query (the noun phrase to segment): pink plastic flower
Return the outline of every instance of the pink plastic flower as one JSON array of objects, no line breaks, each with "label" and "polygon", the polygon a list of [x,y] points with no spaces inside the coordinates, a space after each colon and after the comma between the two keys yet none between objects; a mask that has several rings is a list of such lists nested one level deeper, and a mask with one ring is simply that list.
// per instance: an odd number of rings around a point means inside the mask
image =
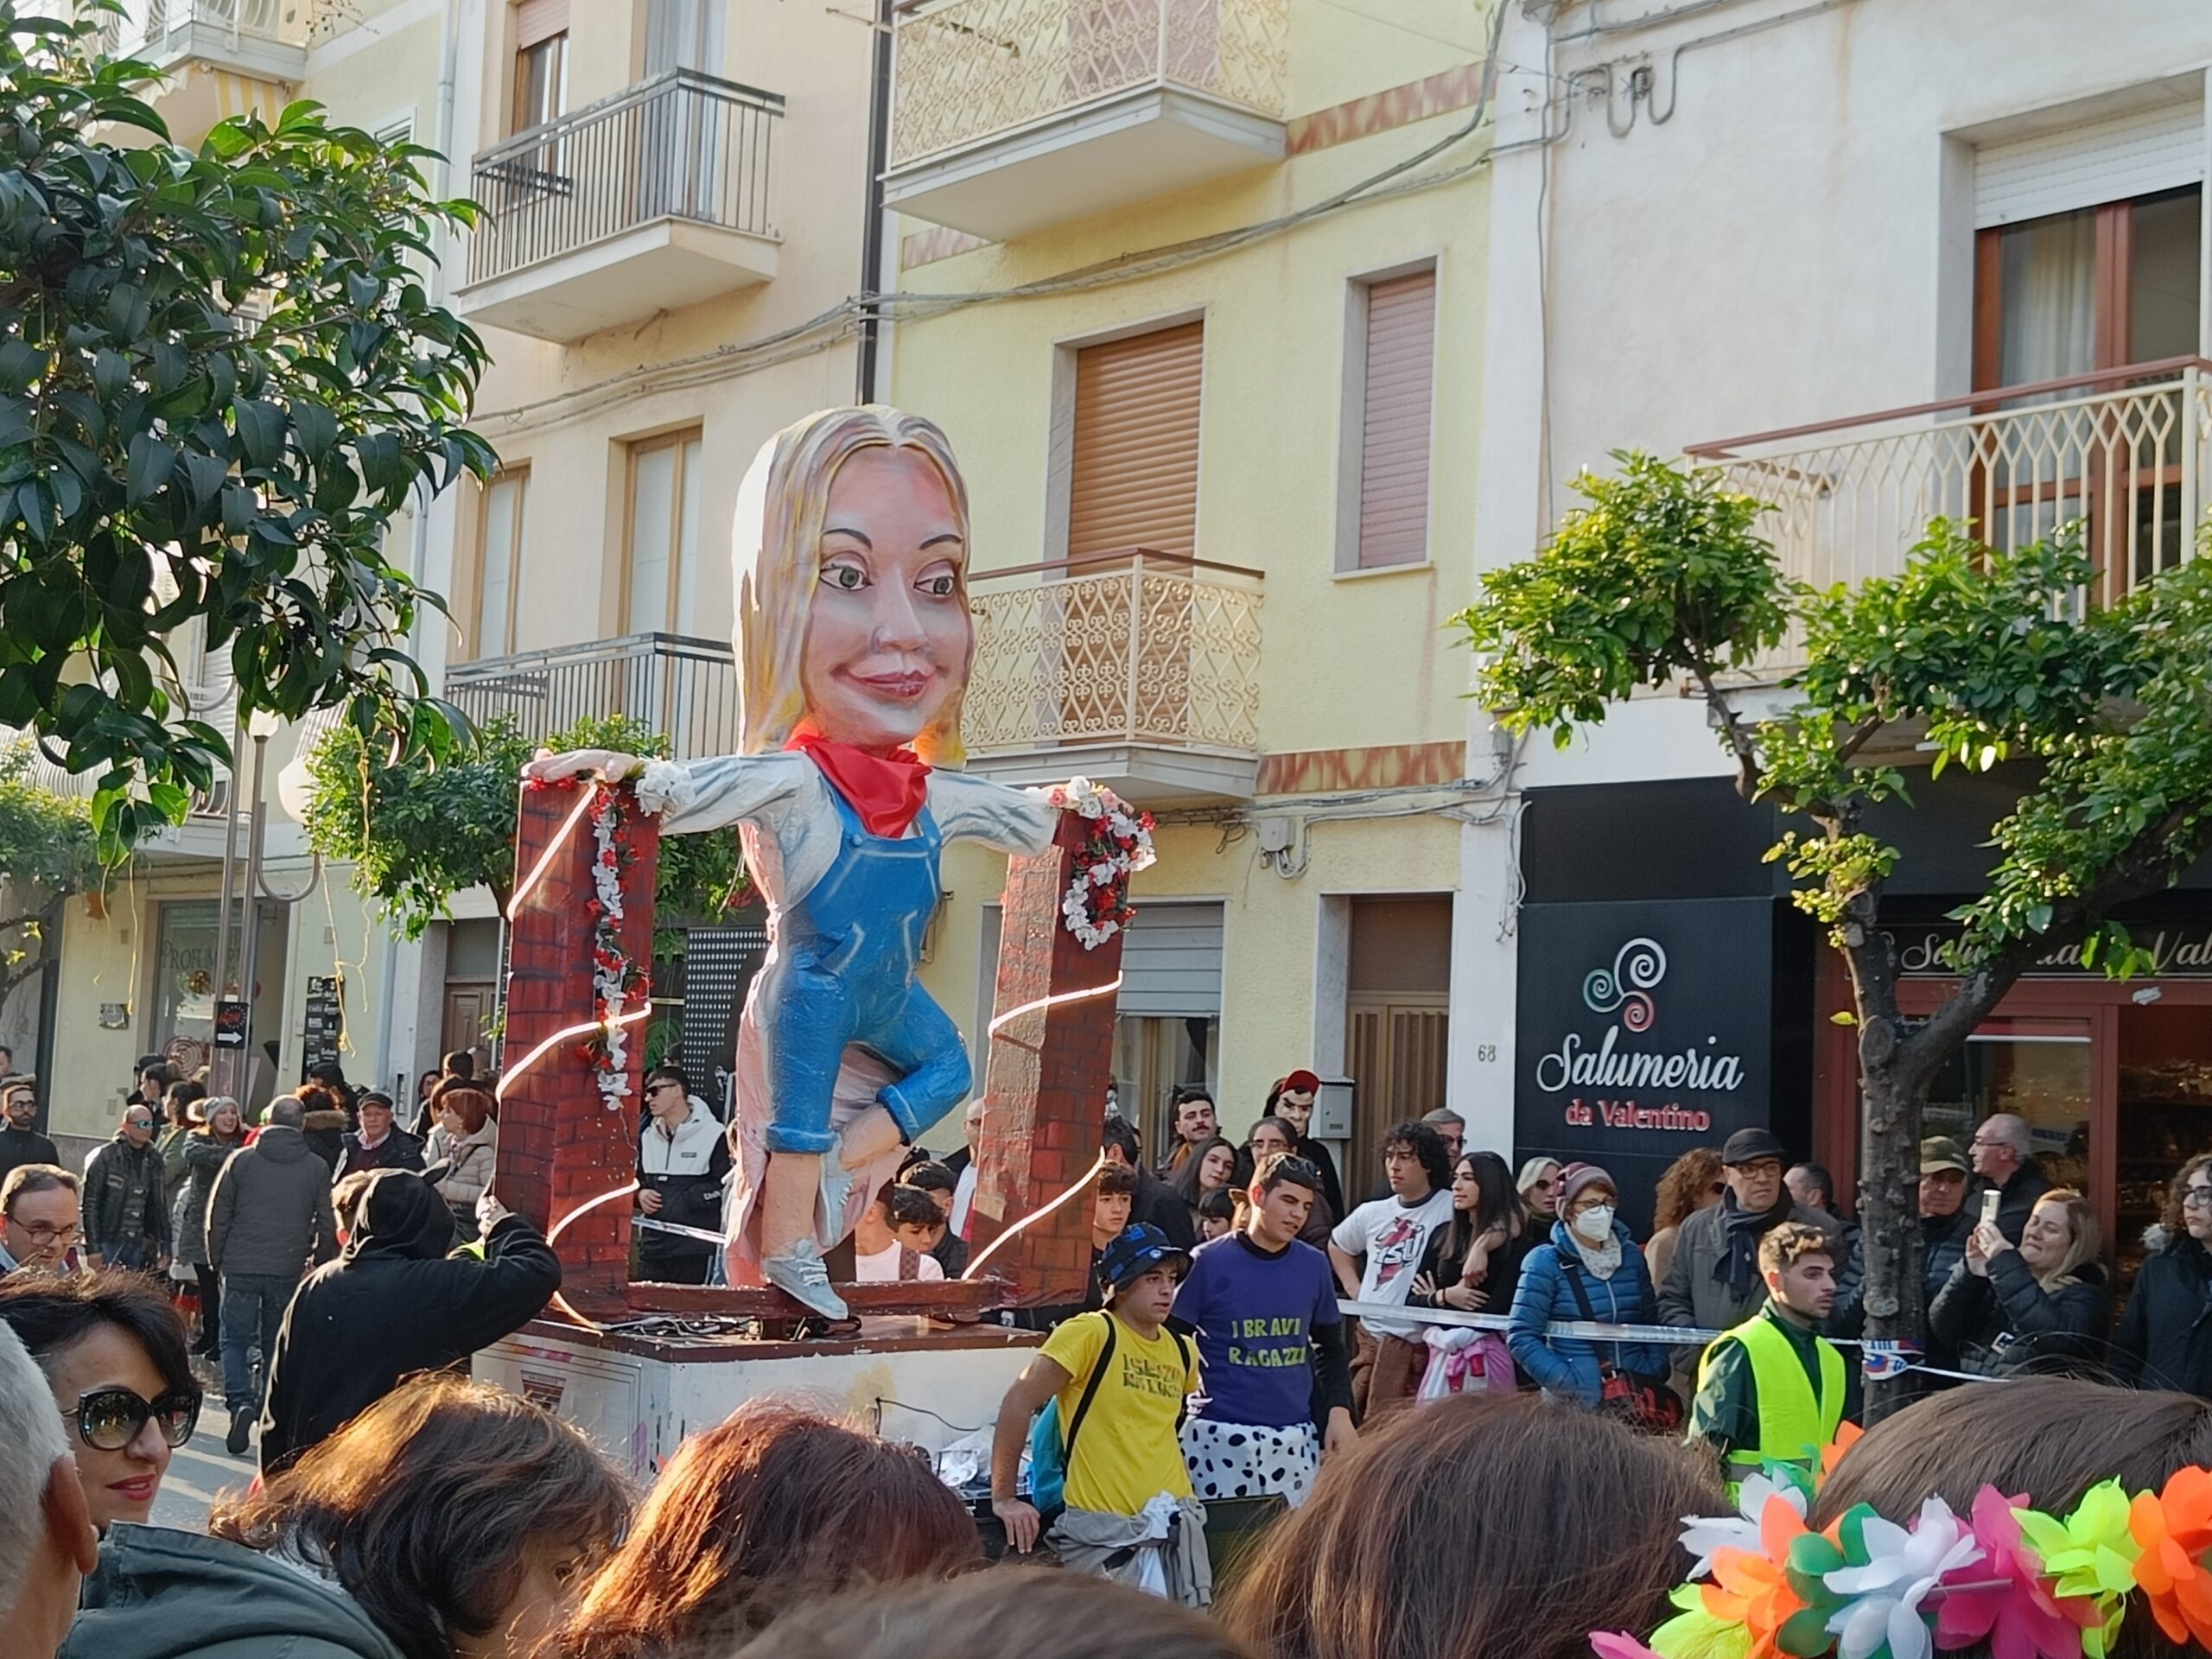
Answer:
[{"label": "pink plastic flower", "polygon": [[1654,1650],[1626,1632],[1592,1631],[1589,1636],[1590,1644],[1598,1659],[1660,1659]]},{"label": "pink plastic flower", "polygon": [[2009,1498],[1986,1485],[1977,1496],[1971,1513],[1972,1533],[1982,1549],[1982,1560],[1947,1575],[1937,1614],[1936,1646],[1948,1652],[1986,1643],[1994,1659],[2080,1659],[2084,1624],[2098,1622],[2094,1601],[2082,1597],[2059,1600],[2036,1552],[2026,1545],[2013,1510],[2026,1505],[2025,1497]]}]

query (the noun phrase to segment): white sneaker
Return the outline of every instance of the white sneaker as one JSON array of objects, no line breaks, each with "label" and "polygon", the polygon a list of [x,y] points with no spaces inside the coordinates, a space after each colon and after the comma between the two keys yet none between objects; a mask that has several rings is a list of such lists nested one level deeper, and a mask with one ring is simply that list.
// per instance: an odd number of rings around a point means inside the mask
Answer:
[{"label": "white sneaker", "polygon": [[844,1321],[851,1317],[846,1304],[835,1292],[818,1250],[812,1239],[798,1241],[788,1253],[764,1257],[763,1273],[771,1284],[828,1319]]},{"label": "white sneaker", "polygon": [[820,1198],[823,1211],[823,1233],[842,1238],[848,1232],[847,1205],[857,1172],[842,1165],[841,1149],[834,1147],[821,1157]]}]

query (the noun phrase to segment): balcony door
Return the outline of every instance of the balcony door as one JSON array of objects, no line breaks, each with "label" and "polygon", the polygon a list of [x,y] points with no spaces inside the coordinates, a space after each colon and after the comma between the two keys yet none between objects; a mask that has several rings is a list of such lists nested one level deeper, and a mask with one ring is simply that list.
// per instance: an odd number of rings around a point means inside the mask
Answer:
[{"label": "balcony door", "polygon": [[[723,181],[718,160],[730,151],[726,130],[734,116],[728,107],[696,88],[672,85],[648,95],[638,107],[640,220],[669,215],[714,221]],[[643,79],[650,84],[681,70],[721,77],[725,41],[725,0],[648,0]]]},{"label": "balcony door", "polygon": [[[1978,233],[1974,379],[1977,389],[2028,385],[2197,353],[2202,188],[2195,185],[1987,227]],[[2097,598],[2107,601],[2186,556],[2190,527],[2182,524],[2183,446],[2190,423],[2179,394],[2124,397],[2125,379],[2002,403],[2000,416],[1978,429],[1974,491],[1985,537],[1998,546],[2021,546],[2072,518],[2084,521],[2087,548],[2101,576]]]}]

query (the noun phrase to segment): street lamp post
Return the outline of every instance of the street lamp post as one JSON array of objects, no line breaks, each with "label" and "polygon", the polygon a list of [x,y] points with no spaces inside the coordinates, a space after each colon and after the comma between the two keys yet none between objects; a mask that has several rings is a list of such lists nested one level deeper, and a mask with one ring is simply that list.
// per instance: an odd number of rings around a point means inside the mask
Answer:
[{"label": "street lamp post", "polygon": [[[253,746],[244,876],[236,885],[245,902],[240,951],[241,970],[238,997],[247,1004],[246,1048],[251,1050],[259,952],[259,907],[264,899],[287,907],[309,896],[321,879],[321,860],[316,852],[308,883],[296,893],[283,893],[270,886],[264,867],[267,811],[264,797],[267,743],[282,725],[278,718],[264,710],[255,710],[244,724]],[[222,906],[218,931],[218,983],[228,991],[227,968],[238,805],[234,781],[225,852]],[[280,798],[288,816],[299,819],[302,810],[291,786],[293,767],[288,766],[279,775]],[[214,1057],[226,1084],[222,1091],[236,1095],[243,1076],[235,1059],[226,1065],[220,1052]]]}]

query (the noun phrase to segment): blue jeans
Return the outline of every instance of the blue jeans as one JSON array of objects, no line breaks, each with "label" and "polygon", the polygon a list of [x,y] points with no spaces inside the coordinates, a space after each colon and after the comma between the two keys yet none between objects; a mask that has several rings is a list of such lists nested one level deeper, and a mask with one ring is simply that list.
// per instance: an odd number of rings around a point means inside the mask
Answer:
[{"label": "blue jeans", "polygon": [[[259,1412],[283,1316],[299,1282],[297,1276],[225,1274],[221,1277],[221,1346],[226,1409],[233,1413],[243,1408]],[[260,1356],[259,1375],[257,1378],[251,1356],[257,1344]]]}]

